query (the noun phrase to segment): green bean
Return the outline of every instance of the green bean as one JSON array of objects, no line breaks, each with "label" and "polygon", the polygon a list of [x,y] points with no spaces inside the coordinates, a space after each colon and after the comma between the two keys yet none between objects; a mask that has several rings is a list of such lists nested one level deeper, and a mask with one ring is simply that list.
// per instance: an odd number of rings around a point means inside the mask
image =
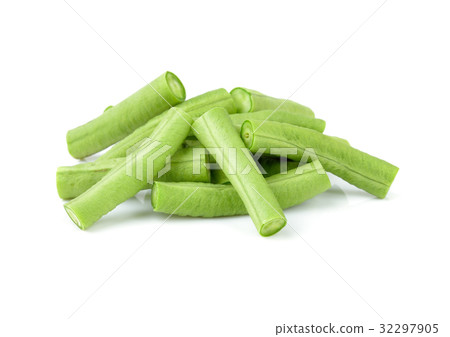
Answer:
[{"label": "green bean", "polygon": [[292,153],[286,156],[291,159],[300,161],[304,153],[308,155],[316,155],[325,169],[352,184],[380,198],[385,197],[398,171],[397,167],[387,162],[355,149],[339,139],[324,135],[316,131],[283,123],[268,121],[263,124],[249,120],[242,125],[241,136],[245,144],[252,152],[265,148],[265,153],[270,153],[270,148],[289,148]]},{"label": "green bean", "polygon": [[[60,167],[57,170],[57,188],[60,198],[68,200],[77,197],[86,191],[103,178],[111,169],[125,161],[125,158],[116,158],[97,162],[99,161],[79,164],[74,166]],[[180,149],[170,160],[171,164],[170,170],[160,177],[155,179],[159,181],[184,182],[211,182],[211,175],[205,164],[206,164],[205,156],[200,156],[200,172],[194,171],[193,160],[193,148]],[[151,189],[151,184],[145,187]]]},{"label": "green bean", "polygon": [[[225,107],[230,114],[236,113],[234,102],[229,93],[224,89],[217,89],[192,98],[176,106],[188,113],[195,119],[202,115],[205,112],[214,107]],[[136,130],[131,134],[116,144],[104,154],[96,160],[101,160],[121,157],[125,157],[128,149],[129,149],[143,139],[149,136],[161,121],[167,117],[168,112],[164,112],[156,117],[149,120],[147,123]]]},{"label": "green bean", "polygon": [[193,127],[198,133],[196,136],[205,147],[209,149],[214,148],[220,149],[222,152],[212,154],[216,161],[220,166],[241,198],[259,233],[263,236],[273,235],[285,226],[286,221],[281,208],[275,196],[259,171],[251,156],[233,126],[230,118],[226,110],[222,108],[215,108],[208,111],[194,122]]},{"label": "green bean", "polygon": [[255,112],[261,110],[280,110],[297,113],[307,117],[314,118],[314,112],[309,108],[300,104],[290,100],[274,98],[263,94],[257,91],[240,87],[232,89],[231,94],[235,102],[238,114],[239,113]]},{"label": "green bean", "polygon": [[261,111],[247,113],[243,113],[232,115],[230,117],[234,125],[238,127],[240,131],[242,123],[249,119],[263,121],[268,120],[291,124],[312,129],[319,132],[323,132],[327,123],[323,120],[304,116],[304,115],[292,112],[280,110],[259,110]]},{"label": "green bean", "polygon": [[152,118],[158,115],[172,106],[184,101],[186,96],[184,87],[180,80],[172,72],[166,72],[135,93],[116,105],[108,107],[100,116],[93,120],[72,130],[68,131],[66,139],[69,152],[74,158],[83,158],[98,152],[122,139],[144,124]]},{"label": "green bean", "polygon": [[[155,182],[151,195],[152,206],[154,211],[183,216],[206,217],[214,217],[247,214],[247,210],[242,200],[233,186],[229,185],[221,185],[205,183],[197,183],[181,182],[177,183],[167,182]],[[318,172],[310,162],[303,166],[302,174],[297,174],[295,169],[290,170],[285,174],[277,174],[265,179],[283,209],[297,205],[327,190],[331,186],[327,175]],[[195,194],[185,202],[182,202],[196,190]]]},{"label": "green bean", "polygon": [[153,181],[160,171],[166,164],[168,157],[174,154],[181,145],[188,133],[192,122],[192,117],[179,108],[172,108],[165,119],[161,122],[146,141],[128,156],[127,160],[112,169],[105,177],[84,193],[65,204],[65,208],[72,221],[82,229],[86,229],[107,213],[113,210],[116,206],[130,198]]}]

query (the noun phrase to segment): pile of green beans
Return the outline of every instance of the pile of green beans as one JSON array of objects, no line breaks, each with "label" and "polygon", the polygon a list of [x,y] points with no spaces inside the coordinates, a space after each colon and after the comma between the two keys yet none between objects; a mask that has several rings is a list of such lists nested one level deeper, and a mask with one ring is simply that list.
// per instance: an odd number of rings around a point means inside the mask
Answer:
[{"label": "pile of green beans", "polygon": [[260,236],[270,236],[281,230],[287,223],[283,210],[300,204],[328,190],[331,186],[327,171],[379,198],[385,198],[398,171],[396,166],[352,147],[346,139],[325,135],[326,122],[316,117],[311,109],[293,101],[269,96],[254,90],[238,87],[229,92],[224,89],[213,90],[187,100],[184,86],[177,76],[170,72],[166,72],[115,106],[110,106],[97,118],[68,132],[66,138],[69,153],[79,160],[111,147],[96,159],[73,166],[58,167],[56,174],[57,191],[61,199],[69,200],[64,207],[71,220],[84,231],[120,204],[142,190],[151,189],[151,200],[153,211],[174,215],[207,218],[249,214]]}]

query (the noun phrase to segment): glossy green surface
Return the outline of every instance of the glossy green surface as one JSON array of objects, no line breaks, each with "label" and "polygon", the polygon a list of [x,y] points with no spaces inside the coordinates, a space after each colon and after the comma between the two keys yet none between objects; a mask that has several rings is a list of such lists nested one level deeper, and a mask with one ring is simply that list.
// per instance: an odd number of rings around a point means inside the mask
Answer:
[{"label": "glossy green surface", "polygon": [[[183,216],[204,217],[214,217],[247,214],[247,210],[240,196],[232,185],[223,185],[203,183],[187,183],[155,182],[151,196],[152,204],[154,211]],[[295,169],[290,170],[285,174],[277,174],[270,177],[266,178],[267,183],[280,203],[280,206],[284,209],[297,205],[325,191],[331,187],[327,174],[319,173],[316,166],[309,163],[303,166],[302,174],[297,174]],[[180,206],[179,205],[191,194],[193,196]]]},{"label": "glossy green surface", "polygon": [[[197,118],[207,111],[214,107],[223,107],[231,114],[235,113],[236,109],[233,101],[229,93],[224,89],[217,89],[192,98],[178,105],[177,108],[179,108],[190,114],[193,119]],[[143,139],[149,136],[162,120],[166,119],[169,112],[165,112],[152,119],[131,134],[116,144],[104,154],[97,159],[102,160],[121,157],[125,156],[128,149],[132,147]]]},{"label": "glossy green surface", "polygon": [[116,105],[108,107],[101,115],[87,123],[67,132],[66,139],[69,153],[75,158],[83,158],[96,153],[121,140],[138,128],[154,117],[185,100],[185,90],[180,80],[172,72],[166,72],[147,85]]},{"label": "glossy green surface", "polygon": [[217,148],[221,150],[218,154],[212,154],[216,161],[220,166],[241,198],[259,233],[264,236],[273,235],[284,227],[286,222],[283,212],[275,196],[260,172],[241,139],[236,131],[226,110],[222,108],[214,108],[203,115],[194,122],[193,127],[198,131],[197,138],[207,148]]},{"label": "glossy green surface", "polygon": [[297,150],[295,154],[287,155],[291,160],[300,161],[306,149],[312,149],[314,153],[309,150],[306,154],[316,155],[325,169],[352,184],[380,198],[385,197],[398,171],[397,167],[385,161],[353,148],[341,139],[337,139],[309,129],[278,122],[268,121],[261,125],[258,121],[249,120],[244,123],[241,130],[241,136],[248,148],[253,152],[264,147],[269,154],[271,148],[292,148]]},{"label": "glossy green surface", "polygon": [[166,165],[166,159],[177,151],[188,134],[192,118],[180,109],[172,108],[169,112],[169,118],[163,120],[146,141],[128,155],[126,161],[116,166],[102,179],[84,193],[64,205],[69,217],[82,229],[86,229],[121,203],[132,197],[138,192],[146,187],[148,183],[153,181],[158,174]]}]

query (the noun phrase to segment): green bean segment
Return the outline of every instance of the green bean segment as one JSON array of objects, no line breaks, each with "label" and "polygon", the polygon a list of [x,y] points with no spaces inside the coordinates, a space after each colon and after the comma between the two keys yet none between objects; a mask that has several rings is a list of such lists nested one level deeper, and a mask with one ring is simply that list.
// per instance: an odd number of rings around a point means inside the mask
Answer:
[{"label": "green bean segment", "polygon": [[256,112],[262,110],[280,110],[297,113],[306,117],[314,118],[314,112],[309,108],[300,104],[290,100],[271,97],[263,94],[257,91],[240,87],[236,87],[230,92],[235,102],[238,113]]},{"label": "green bean segment", "polygon": [[180,80],[172,72],[166,72],[150,83],[121,102],[114,106],[109,106],[101,115],[87,123],[69,131],[66,137],[69,153],[75,158],[83,158],[96,153],[124,138],[140,126],[144,125],[147,121],[173,106],[184,101],[186,96],[184,87]]},{"label": "green bean segment", "polygon": [[121,203],[132,197],[138,192],[143,189],[157,177],[162,169],[166,166],[168,157],[174,154],[181,145],[188,133],[192,122],[192,117],[180,109],[172,108],[169,112],[167,118],[163,120],[153,132],[149,138],[127,156],[126,160],[112,169],[106,176],[84,193],[65,204],[65,208],[72,221],[82,229],[86,229]]},{"label": "green bean segment", "polygon": [[222,152],[212,154],[216,161],[220,166],[241,198],[259,233],[263,236],[273,235],[284,227],[286,222],[283,212],[275,196],[259,171],[241,139],[236,131],[226,110],[222,108],[213,108],[195,121],[192,127],[198,132],[197,137],[204,146],[210,149],[215,148]]},{"label": "green bean segment", "polygon": [[[236,190],[232,185],[221,185],[205,183],[195,183],[181,182],[177,183],[167,182],[155,182],[151,195],[152,204],[154,211],[183,216],[202,217],[215,217],[248,214],[247,210],[242,200]],[[317,165],[309,163],[302,166],[302,172],[298,174],[297,169],[290,170],[285,174],[277,174],[270,177],[266,178],[267,183],[280,203],[280,206],[284,209],[297,205],[329,189],[331,185],[327,175],[317,170]],[[189,195],[193,195],[186,202],[182,203]]]},{"label": "green bean segment", "polygon": [[[213,107],[224,107],[230,114],[234,114],[236,110],[233,100],[228,92],[224,89],[217,89],[195,97],[188,100],[175,107],[183,110],[190,115],[194,120]],[[104,154],[97,159],[102,160],[121,157],[125,157],[128,149],[129,149],[143,139],[149,136],[162,120],[166,118],[169,112],[165,112],[151,119],[147,123],[136,130],[131,134],[116,144]]]},{"label": "green bean segment", "polygon": [[264,148],[266,153],[270,153],[270,148],[282,148],[295,149],[294,153],[288,154],[288,158],[299,162],[305,153],[309,156],[317,156],[326,171],[333,173],[353,185],[381,198],[385,197],[398,171],[397,167],[385,161],[358,150],[348,145],[341,139],[337,139],[306,128],[270,121],[261,124],[257,121],[248,120],[242,125],[241,136],[248,148],[253,152]]}]

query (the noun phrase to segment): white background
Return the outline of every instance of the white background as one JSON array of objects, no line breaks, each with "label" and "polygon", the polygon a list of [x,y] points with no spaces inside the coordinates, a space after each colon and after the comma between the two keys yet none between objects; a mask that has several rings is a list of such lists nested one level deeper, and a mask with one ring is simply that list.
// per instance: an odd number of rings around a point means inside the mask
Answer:
[{"label": "white background", "polygon": [[[380,8],[382,1],[203,1],[67,1],[78,13],[62,1],[1,2],[0,9],[1,51],[0,55],[1,141],[0,336],[273,336],[277,324],[362,324],[376,329],[379,323],[440,323],[441,336],[450,336],[448,177],[448,135],[450,78],[449,5],[446,1],[388,1]],[[184,83],[189,97],[220,87],[246,86],[285,99],[300,87],[292,98],[312,108],[318,117],[327,120],[326,133],[346,138],[355,147],[400,166],[400,171],[386,200],[379,200],[332,176],[332,190],[286,212],[289,222],[301,238],[288,226],[275,237],[261,238],[248,217],[209,219],[171,218],[147,241],[166,217],[152,212],[149,200],[131,199],[83,233],[67,217],[55,188],[55,168],[76,163],[66,151],[65,131],[98,116],[106,106],[116,103],[146,84],[139,75],[149,82],[166,70],[174,71]],[[98,36],[83,19],[98,32]]]}]

